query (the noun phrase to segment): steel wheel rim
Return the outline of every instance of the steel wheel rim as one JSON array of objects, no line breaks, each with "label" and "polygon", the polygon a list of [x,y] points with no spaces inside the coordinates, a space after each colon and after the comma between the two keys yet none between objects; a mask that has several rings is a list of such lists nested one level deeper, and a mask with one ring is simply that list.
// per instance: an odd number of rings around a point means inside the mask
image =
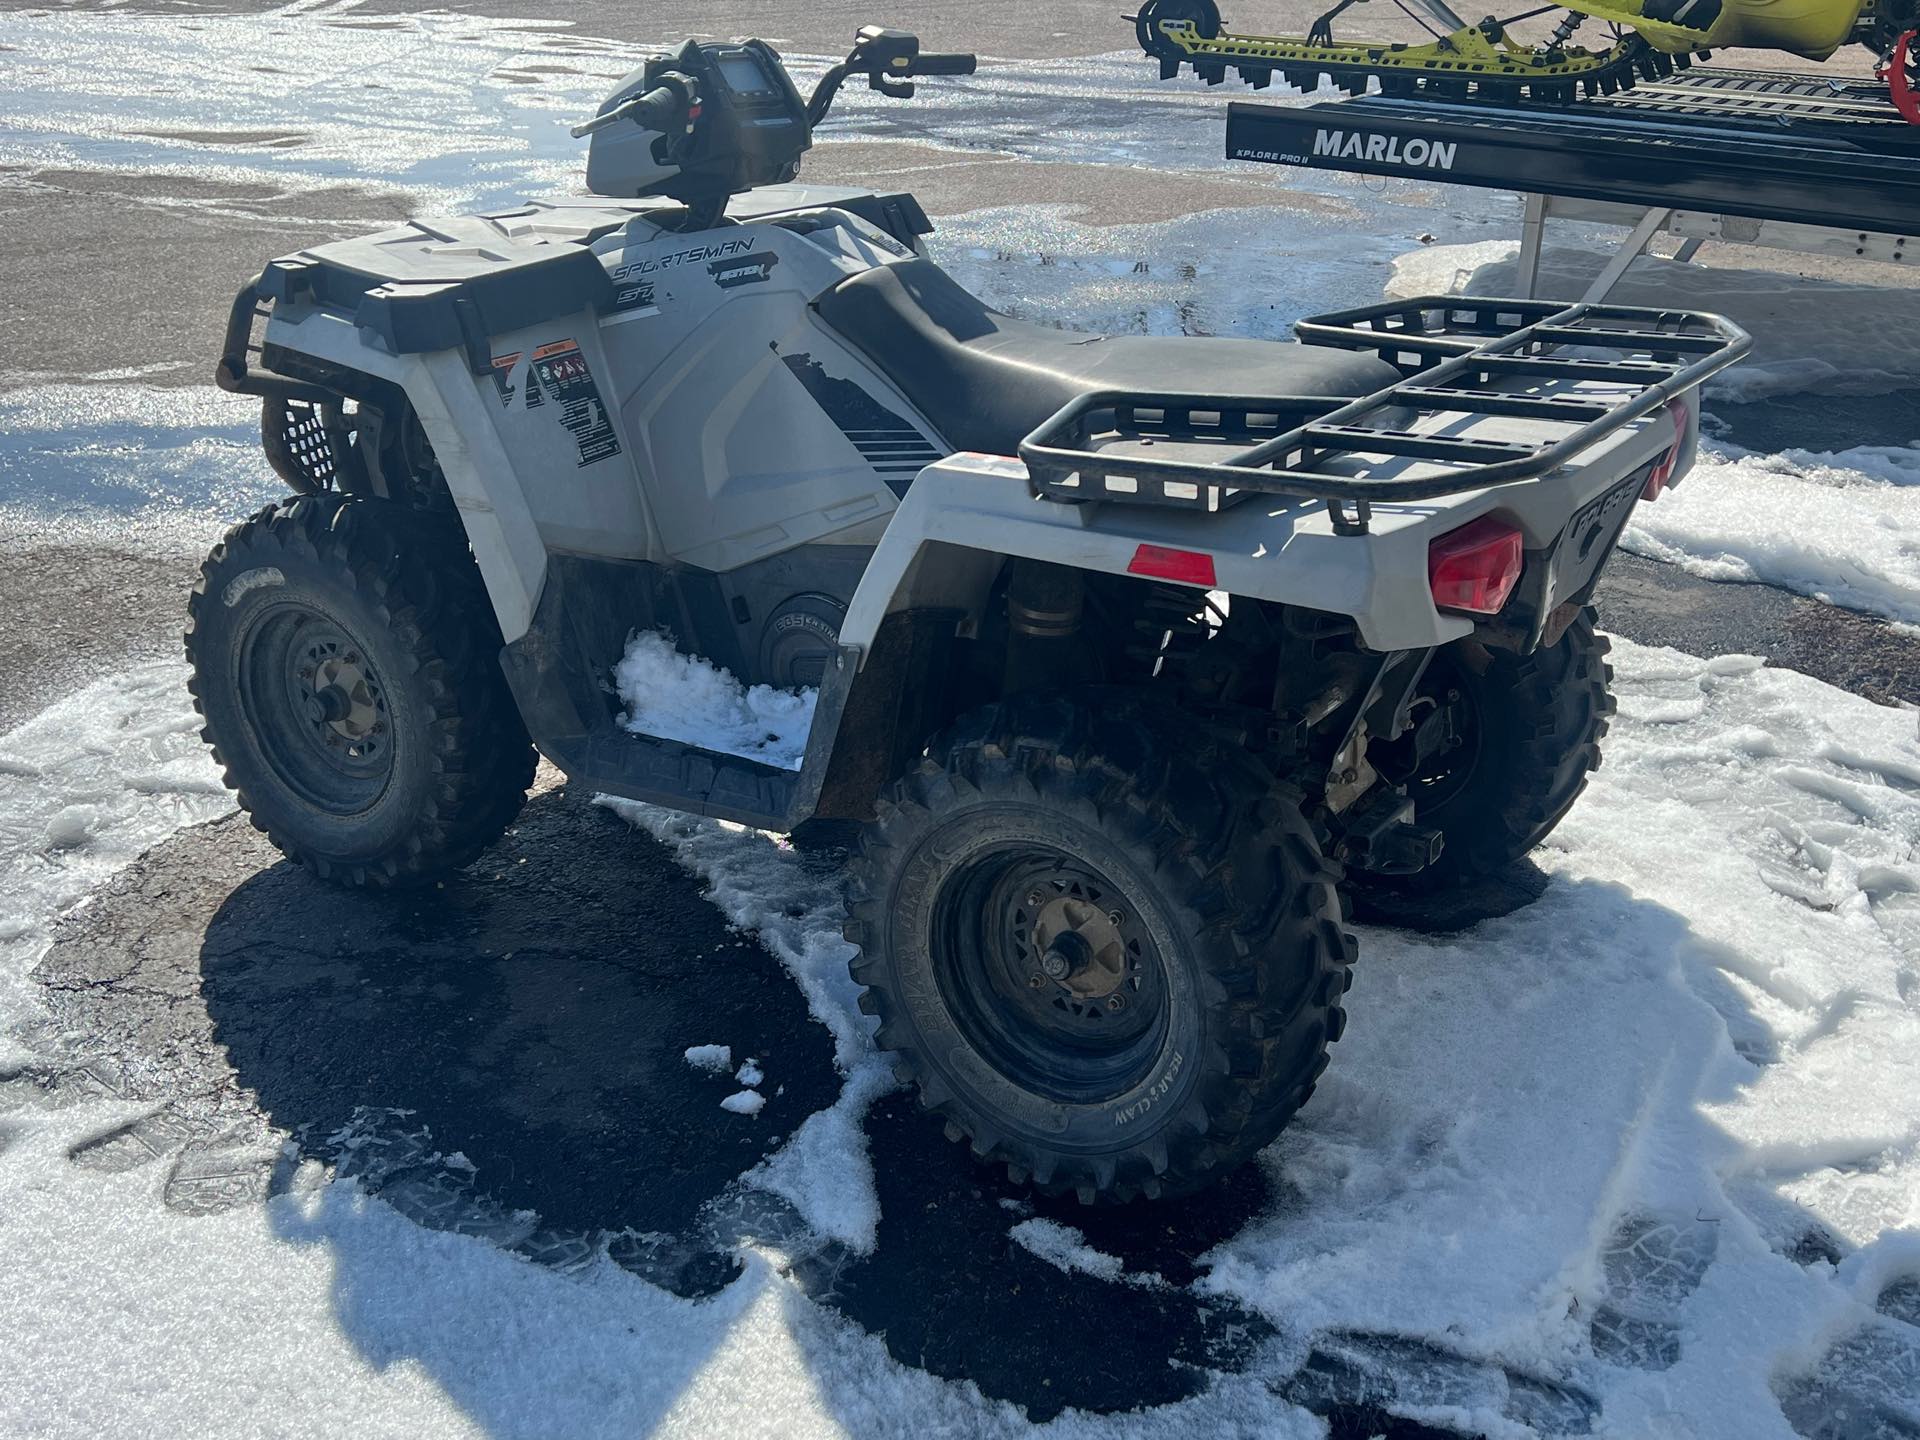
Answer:
[{"label": "steel wheel rim", "polygon": [[1120,887],[1095,868],[1051,846],[994,846],[966,859],[943,888],[933,911],[932,960],[946,1006],[965,1040],[1001,1075],[1023,1089],[1066,1104],[1102,1103],[1124,1094],[1150,1076],[1167,1041],[1169,988],[1165,960],[1139,912]]},{"label": "steel wheel rim", "polygon": [[386,688],[362,647],[342,625],[318,609],[284,600],[256,615],[235,648],[238,693],[242,709],[271,772],[307,805],[344,818],[366,812],[385,794],[394,774],[395,738]]}]

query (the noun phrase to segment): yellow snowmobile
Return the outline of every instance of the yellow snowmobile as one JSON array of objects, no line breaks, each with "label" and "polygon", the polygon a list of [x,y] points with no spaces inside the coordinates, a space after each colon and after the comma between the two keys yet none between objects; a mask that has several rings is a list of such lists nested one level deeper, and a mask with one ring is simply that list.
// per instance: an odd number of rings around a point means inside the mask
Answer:
[{"label": "yellow snowmobile", "polygon": [[[1436,37],[1428,44],[1336,41],[1333,21],[1361,0],[1339,0],[1299,38],[1242,34],[1224,30],[1216,0],[1149,0],[1135,18],[1140,45],[1160,61],[1162,78],[1172,78],[1187,64],[1209,83],[1220,83],[1230,67],[1257,89],[1279,79],[1310,91],[1325,77],[1353,94],[1363,93],[1371,79],[1387,94],[1569,104],[1581,95],[1613,94],[1642,80],[1658,80],[1719,48],[1734,46],[1783,50],[1811,60],[1825,60],[1844,44],[1856,41],[1875,49],[1892,101],[1906,119],[1920,125],[1920,0],[1583,0],[1578,8],[1544,5],[1505,19],[1491,16],[1469,24],[1440,0],[1410,0],[1427,19],[1395,0]],[[1551,33],[1528,42],[1510,33],[1512,25],[1557,10],[1563,11]],[[1574,44],[1575,35],[1591,22],[1595,44]]]}]

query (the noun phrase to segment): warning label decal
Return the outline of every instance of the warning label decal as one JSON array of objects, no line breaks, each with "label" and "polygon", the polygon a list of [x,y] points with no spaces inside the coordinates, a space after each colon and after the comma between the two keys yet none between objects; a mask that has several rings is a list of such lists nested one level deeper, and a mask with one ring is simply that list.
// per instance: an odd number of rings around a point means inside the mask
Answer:
[{"label": "warning label decal", "polygon": [[575,340],[567,339],[540,346],[533,351],[528,403],[531,409],[541,394],[558,404],[560,423],[573,434],[579,450],[581,468],[622,453],[612,422],[586,360]]}]

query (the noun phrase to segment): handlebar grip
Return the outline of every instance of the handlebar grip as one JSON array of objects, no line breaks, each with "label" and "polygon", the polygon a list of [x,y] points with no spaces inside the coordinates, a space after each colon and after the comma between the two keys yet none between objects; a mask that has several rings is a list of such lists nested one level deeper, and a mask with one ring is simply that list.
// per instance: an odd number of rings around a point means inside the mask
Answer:
[{"label": "handlebar grip", "polygon": [[576,138],[581,138],[624,119],[632,119],[644,129],[666,132],[684,99],[680,90],[672,85],[662,85],[580,125],[573,127],[570,133]]},{"label": "handlebar grip", "polygon": [[964,76],[976,73],[978,56],[970,53],[930,53],[922,52],[913,61],[910,73],[915,77],[930,76]]}]

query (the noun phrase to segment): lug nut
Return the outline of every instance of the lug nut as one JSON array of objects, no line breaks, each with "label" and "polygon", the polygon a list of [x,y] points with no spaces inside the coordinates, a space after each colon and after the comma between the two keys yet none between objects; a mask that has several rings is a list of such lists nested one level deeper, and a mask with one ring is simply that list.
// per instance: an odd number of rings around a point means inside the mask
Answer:
[{"label": "lug nut", "polygon": [[1046,975],[1056,980],[1065,979],[1070,973],[1072,968],[1068,959],[1057,950],[1050,950],[1042,957],[1041,966]]},{"label": "lug nut", "polygon": [[1108,912],[1106,917],[1109,924],[1117,928],[1124,926],[1125,920],[1124,913],[1116,909]]},{"label": "lug nut", "polygon": [[1109,997],[1107,1001],[1107,1009],[1117,1012],[1125,1007],[1126,1001],[1122,995],[1116,994]]},{"label": "lug nut", "polygon": [[1028,893],[1026,900],[1027,905],[1031,907],[1039,907],[1043,902],[1044,897],[1042,891],[1036,888]]},{"label": "lug nut", "polygon": [[1038,973],[1030,974],[1029,983],[1030,988],[1038,989],[1043,988],[1046,982],[1044,976]]}]

